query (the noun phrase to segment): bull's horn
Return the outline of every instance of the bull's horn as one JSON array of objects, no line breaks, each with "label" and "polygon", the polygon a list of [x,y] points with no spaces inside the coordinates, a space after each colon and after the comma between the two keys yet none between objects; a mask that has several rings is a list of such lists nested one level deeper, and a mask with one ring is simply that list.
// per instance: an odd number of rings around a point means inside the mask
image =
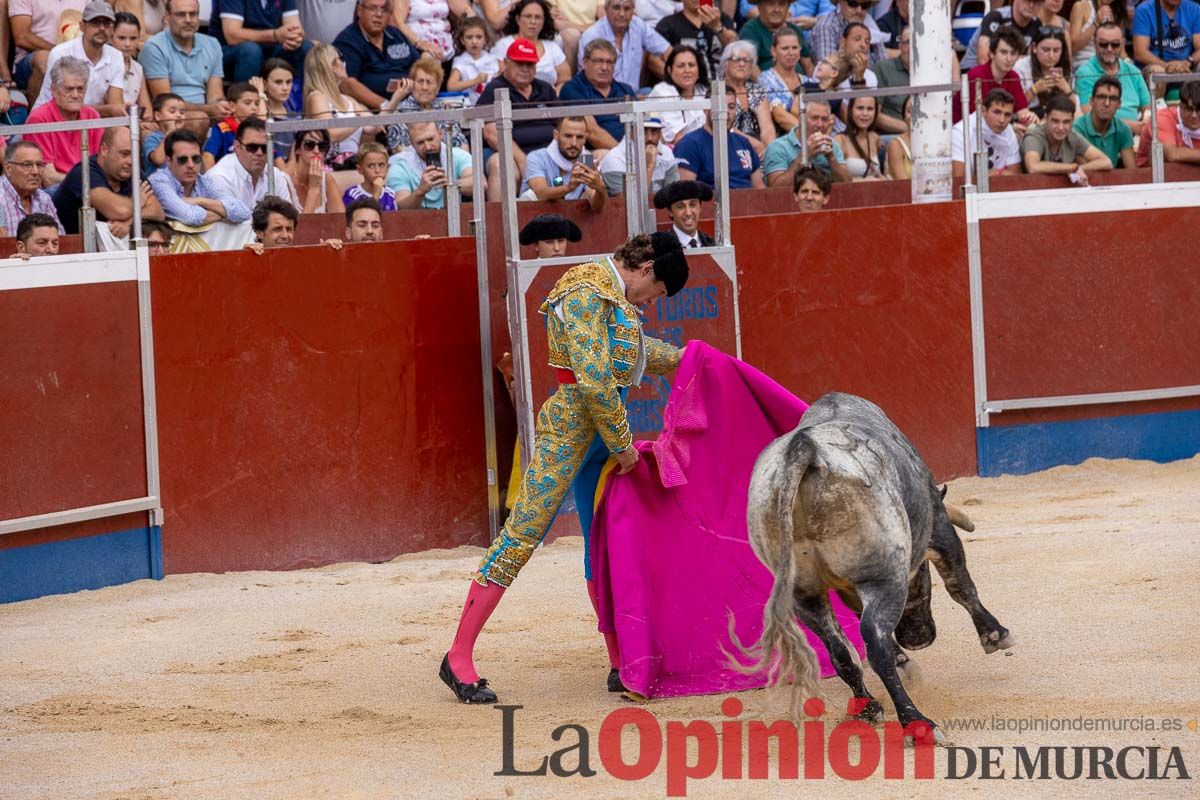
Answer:
[{"label": "bull's horn", "polygon": [[944,507],[952,524],[961,529],[968,532],[973,532],[975,529],[975,525],[965,512],[953,505],[946,503]]}]

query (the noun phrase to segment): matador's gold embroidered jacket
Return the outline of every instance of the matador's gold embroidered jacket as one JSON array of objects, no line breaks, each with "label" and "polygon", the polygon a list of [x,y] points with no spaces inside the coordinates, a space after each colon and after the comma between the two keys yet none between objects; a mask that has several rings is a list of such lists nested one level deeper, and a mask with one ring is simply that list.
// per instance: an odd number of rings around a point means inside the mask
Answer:
[{"label": "matador's gold embroidered jacket", "polygon": [[640,383],[643,374],[662,375],[677,367],[680,359],[680,349],[661,340],[643,335],[636,307],[625,298],[623,284],[612,261],[607,258],[600,262],[582,264],[568,270],[557,282],[540,309],[547,319],[549,362],[552,367],[572,370],[582,398],[600,436],[611,452],[619,452],[631,446],[632,437],[620,389]]}]

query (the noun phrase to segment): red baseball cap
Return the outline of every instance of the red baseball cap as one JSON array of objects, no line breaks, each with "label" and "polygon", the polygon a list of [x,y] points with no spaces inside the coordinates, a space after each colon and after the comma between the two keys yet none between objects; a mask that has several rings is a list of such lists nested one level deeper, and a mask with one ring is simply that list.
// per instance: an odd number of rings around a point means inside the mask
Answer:
[{"label": "red baseball cap", "polygon": [[539,60],[538,54],[534,43],[524,38],[517,38],[510,45],[506,53],[506,59],[510,61],[536,64]]}]

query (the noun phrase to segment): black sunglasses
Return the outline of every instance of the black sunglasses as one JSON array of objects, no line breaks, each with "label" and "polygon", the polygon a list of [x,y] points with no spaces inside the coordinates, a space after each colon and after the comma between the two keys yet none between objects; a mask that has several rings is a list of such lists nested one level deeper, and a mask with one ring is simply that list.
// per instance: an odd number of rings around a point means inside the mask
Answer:
[{"label": "black sunglasses", "polygon": [[874,4],[873,0],[844,0],[848,8],[857,9],[870,9]]},{"label": "black sunglasses", "polygon": [[241,143],[241,147],[250,153],[265,153],[267,148],[266,143]]},{"label": "black sunglasses", "polygon": [[1099,49],[1103,49],[1120,50],[1123,46],[1121,42],[1097,42],[1095,46]]},{"label": "black sunglasses", "polygon": [[197,154],[190,156],[184,155],[175,157],[176,164],[184,165],[190,162],[194,164],[199,165],[203,163],[202,155]]},{"label": "black sunglasses", "polygon": [[320,140],[305,139],[302,143],[302,148],[307,151],[318,150],[326,153],[330,148],[330,143]]}]

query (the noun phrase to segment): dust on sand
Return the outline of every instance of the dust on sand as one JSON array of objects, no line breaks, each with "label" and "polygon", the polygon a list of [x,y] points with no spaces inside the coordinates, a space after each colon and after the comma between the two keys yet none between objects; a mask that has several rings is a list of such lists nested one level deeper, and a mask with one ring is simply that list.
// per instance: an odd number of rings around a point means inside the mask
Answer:
[{"label": "dust on sand", "polygon": [[[505,703],[518,704],[514,763],[527,770],[576,736],[552,742],[550,732],[563,723],[583,724],[591,734],[590,778],[495,777],[501,766],[501,713],[492,708],[459,706],[436,676],[480,549],[412,553],[382,565],[349,564],[285,573],[192,574],[0,607],[0,798],[439,798],[633,798],[665,796],[665,766],[641,782],[619,782],[603,771],[597,751],[599,724],[621,701],[604,690],[606,659],[581,579],[581,539],[569,536],[536,554],[482,635],[476,659]],[[966,615],[935,583],[934,606],[939,635],[933,647],[916,654],[924,678],[912,688],[915,701],[959,746],[1006,745],[1009,780],[814,782],[710,779],[688,783],[689,797],[916,797],[1105,795],[1197,797],[1199,776],[1191,781],[1012,781],[1013,745],[1179,746],[1190,774],[1200,773],[1200,732],[1183,731],[1018,732],[952,729],[952,721],[1035,718],[1195,718],[1198,713],[1196,654],[1200,628],[1196,591],[1200,570],[1200,462],[1199,458],[1167,465],[1099,460],[1029,476],[954,481],[949,496],[972,514],[978,532],[964,535],[968,561],[985,603],[1017,638],[1015,649],[985,656]],[[721,720],[720,696],[654,701],[648,708],[661,720]],[[741,693],[748,717],[775,718],[782,698],[762,691]],[[840,722],[849,692],[837,679],[825,681],[830,723]],[[885,697],[874,674],[867,672],[872,692]],[[943,774],[947,751],[938,751],[938,774]]]}]

